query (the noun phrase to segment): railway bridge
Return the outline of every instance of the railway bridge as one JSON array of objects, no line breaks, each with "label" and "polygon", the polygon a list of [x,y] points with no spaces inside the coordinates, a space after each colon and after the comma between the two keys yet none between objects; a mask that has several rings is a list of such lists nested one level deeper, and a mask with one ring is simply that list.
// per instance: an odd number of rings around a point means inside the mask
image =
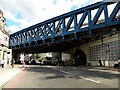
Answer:
[{"label": "railway bridge", "polygon": [[10,35],[10,48],[11,48],[13,52],[13,56],[15,59],[16,54],[23,53],[29,54],[30,53],[34,54],[35,53],[57,52],[60,52],[62,57],[60,58],[65,60],[69,65],[77,64],[78,65],[85,65],[89,64],[94,65],[98,65],[99,61],[100,60],[104,66],[113,66],[120,56],[120,50],[118,46],[119,46],[120,42],[119,33],[120,35],[120,1],[118,2],[98,2],[94,4],[86,6],[81,8],[64,14],[50,19],[24,29],[14,33]]}]

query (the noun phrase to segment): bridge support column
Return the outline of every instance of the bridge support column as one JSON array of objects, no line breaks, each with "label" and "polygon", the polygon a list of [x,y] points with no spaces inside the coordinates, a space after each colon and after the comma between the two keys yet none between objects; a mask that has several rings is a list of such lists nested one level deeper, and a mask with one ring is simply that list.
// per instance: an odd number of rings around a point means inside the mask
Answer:
[{"label": "bridge support column", "polygon": [[72,65],[76,65],[75,64],[74,56],[73,49],[71,49],[70,54],[70,60]]},{"label": "bridge support column", "polygon": [[62,56],[62,61],[65,62],[65,65],[74,65],[75,63],[74,56],[73,49],[68,50],[70,51],[62,52],[61,58]]},{"label": "bridge support column", "polygon": [[12,60],[15,60],[15,63],[19,63],[20,54],[16,52],[12,51]]}]

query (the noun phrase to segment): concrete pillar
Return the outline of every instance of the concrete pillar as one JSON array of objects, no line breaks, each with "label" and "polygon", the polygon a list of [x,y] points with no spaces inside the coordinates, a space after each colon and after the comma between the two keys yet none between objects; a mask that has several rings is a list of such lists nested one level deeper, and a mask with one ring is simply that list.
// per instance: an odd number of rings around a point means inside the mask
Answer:
[{"label": "concrete pillar", "polygon": [[72,48],[70,52],[70,57],[71,65],[74,65],[75,63],[73,53],[74,55],[73,50]]},{"label": "concrete pillar", "polygon": [[15,61],[15,63],[18,63],[20,55],[19,54],[19,53],[12,51],[12,59],[16,60]]}]

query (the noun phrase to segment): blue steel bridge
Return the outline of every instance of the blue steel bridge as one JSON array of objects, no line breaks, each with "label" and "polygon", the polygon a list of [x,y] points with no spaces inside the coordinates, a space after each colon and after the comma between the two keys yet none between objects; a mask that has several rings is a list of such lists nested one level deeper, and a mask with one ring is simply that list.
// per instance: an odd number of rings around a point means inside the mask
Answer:
[{"label": "blue steel bridge", "polygon": [[[30,53],[34,53],[53,52],[60,52],[65,51],[70,49],[81,45],[89,42],[93,39],[98,39],[103,37],[104,35],[113,33],[112,32],[113,28],[117,28],[117,32],[119,32],[120,24],[120,19],[119,15],[120,15],[118,12],[120,12],[120,1],[118,2],[98,2],[94,4],[78,9],[50,19],[39,23],[35,25],[29,27],[17,32],[10,35],[10,48],[14,51],[12,52],[22,53],[20,52]],[[112,7],[113,4],[115,4],[115,6],[111,13],[109,15],[108,9]],[[103,17],[101,20],[101,16]]]}]

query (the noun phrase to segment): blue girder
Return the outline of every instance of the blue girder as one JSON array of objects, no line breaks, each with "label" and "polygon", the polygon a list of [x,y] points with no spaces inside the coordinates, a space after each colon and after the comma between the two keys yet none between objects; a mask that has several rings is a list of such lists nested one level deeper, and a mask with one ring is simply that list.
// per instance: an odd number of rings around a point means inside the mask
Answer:
[{"label": "blue girder", "polygon": [[[68,13],[61,15],[45,21],[29,27],[17,32],[10,35],[10,48],[13,49],[18,49],[28,47],[33,47],[39,45],[47,45],[53,43],[59,42],[63,42],[71,39],[67,38],[67,39],[64,37],[75,34],[74,35],[73,40],[77,38],[76,35],[77,33],[81,33],[88,32],[88,36],[92,36],[93,35],[92,33],[94,30],[111,27],[119,27],[120,25],[120,16],[119,18],[118,13],[120,10],[120,1],[118,2],[117,2],[115,7],[110,15],[108,15],[108,6],[116,3],[114,2],[98,2],[94,4],[84,7]],[[103,11],[104,15],[104,20],[99,20],[100,17]],[[97,10],[97,11],[93,18],[91,12],[95,10]],[[87,19],[87,23],[85,23],[86,17]],[[56,38],[59,40],[58,42],[56,39]],[[81,15],[81,17],[78,16]],[[81,36],[80,39],[82,38]],[[25,45],[28,44],[27,46]],[[59,39],[60,38],[62,39]]]}]

